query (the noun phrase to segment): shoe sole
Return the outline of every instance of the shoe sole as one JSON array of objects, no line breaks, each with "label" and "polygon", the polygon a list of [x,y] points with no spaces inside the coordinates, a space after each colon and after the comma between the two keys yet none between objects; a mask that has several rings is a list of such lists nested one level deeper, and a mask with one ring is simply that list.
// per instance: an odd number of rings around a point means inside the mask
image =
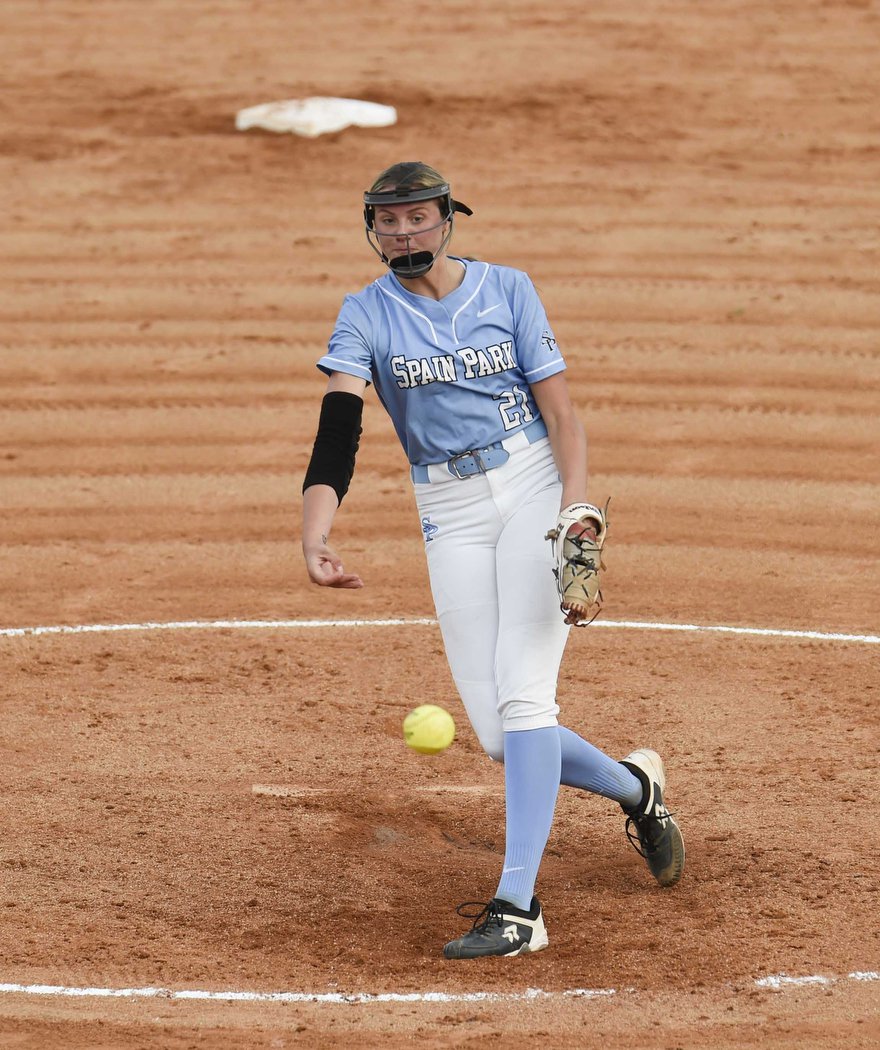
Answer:
[{"label": "shoe sole", "polygon": [[670,865],[661,872],[658,873],[651,871],[660,886],[667,887],[675,885],[682,876],[685,864],[685,848],[680,829],[676,821],[670,817],[670,824],[674,830],[671,839],[671,844],[673,856]]},{"label": "shoe sole", "polygon": [[513,958],[521,955],[530,954],[547,948],[550,942],[545,938],[543,942],[539,942],[534,945],[524,944],[515,951],[503,954],[495,953],[468,955],[447,955],[444,950],[444,957],[448,959],[469,959],[492,958]]}]

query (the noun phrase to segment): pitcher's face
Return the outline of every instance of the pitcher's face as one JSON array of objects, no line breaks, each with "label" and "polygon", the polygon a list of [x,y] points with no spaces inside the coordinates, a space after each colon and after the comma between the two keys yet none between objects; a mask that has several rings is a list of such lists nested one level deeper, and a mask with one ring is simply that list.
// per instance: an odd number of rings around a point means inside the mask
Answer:
[{"label": "pitcher's face", "polygon": [[447,220],[442,218],[437,199],[409,204],[405,203],[376,206],[374,228],[382,252],[388,260],[426,250],[434,256],[440,249],[446,232]]}]

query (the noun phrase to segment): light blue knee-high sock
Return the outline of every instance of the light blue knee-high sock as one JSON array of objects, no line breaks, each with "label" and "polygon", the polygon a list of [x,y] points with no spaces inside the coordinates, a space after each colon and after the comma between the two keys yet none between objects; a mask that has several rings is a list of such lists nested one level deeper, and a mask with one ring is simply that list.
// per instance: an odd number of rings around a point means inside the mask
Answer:
[{"label": "light blue knee-high sock", "polygon": [[532,899],[538,870],[550,831],[560,782],[561,762],[561,742],[557,727],[504,733],[506,836],[504,868],[495,896],[528,911]]},{"label": "light blue knee-high sock", "polygon": [[617,802],[626,808],[634,807],[641,802],[643,790],[639,780],[625,767],[567,728],[558,726],[561,749],[561,783],[604,796]]}]

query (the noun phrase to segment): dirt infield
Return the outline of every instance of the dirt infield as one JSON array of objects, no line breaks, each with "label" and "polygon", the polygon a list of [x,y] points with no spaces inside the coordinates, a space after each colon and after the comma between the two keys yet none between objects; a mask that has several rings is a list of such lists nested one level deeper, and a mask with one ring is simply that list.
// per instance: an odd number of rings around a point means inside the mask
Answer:
[{"label": "dirt infield", "polygon": [[[3,276],[0,280],[0,627],[260,620],[264,626],[1,635],[3,732],[0,741],[0,1045],[19,1048],[374,1046],[590,1046],[701,1050],[749,1046],[870,1048],[880,1041],[877,533],[880,504],[880,148],[878,140],[880,13],[873,2],[593,4],[447,0],[404,20],[399,4],[272,0],[9,0],[0,47]],[[438,951],[461,927],[454,905],[492,893],[503,846],[501,771],[485,759],[458,709],[435,625],[423,565],[422,540],[402,453],[374,396],[368,398],[359,467],[333,537],[365,589],[331,594],[308,585],[297,544],[299,494],[323,383],[315,368],[343,295],[378,275],[359,224],[359,193],[388,162],[419,158],[439,166],[476,214],[458,225],[456,250],[530,270],[551,315],[590,440],[594,499],[613,498],[604,619],[865,635],[859,640],[600,627],[573,632],[560,685],[565,721],[614,755],[646,743],[663,752],[688,848],[688,871],[677,889],[657,889],[606,802],[565,791],[539,883],[552,947],[531,959],[449,964]],[[307,139],[233,130],[239,107],[311,93],[365,98],[398,106],[396,127]],[[399,722],[415,702],[439,702],[458,715],[458,741],[435,759],[406,751]],[[397,624],[271,627],[271,621],[403,621]],[[171,998],[185,991],[252,994],[252,999]],[[784,974],[815,983],[760,982]]]}]

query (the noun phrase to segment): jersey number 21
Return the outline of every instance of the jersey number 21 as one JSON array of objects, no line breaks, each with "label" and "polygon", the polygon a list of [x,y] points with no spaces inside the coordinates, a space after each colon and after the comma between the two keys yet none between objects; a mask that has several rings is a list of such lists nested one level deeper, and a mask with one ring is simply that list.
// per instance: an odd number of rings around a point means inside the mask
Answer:
[{"label": "jersey number 21", "polygon": [[518,386],[514,386],[512,389],[493,396],[493,399],[499,402],[498,406],[505,431],[509,431],[532,421],[534,416],[528,405],[528,394]]}]

